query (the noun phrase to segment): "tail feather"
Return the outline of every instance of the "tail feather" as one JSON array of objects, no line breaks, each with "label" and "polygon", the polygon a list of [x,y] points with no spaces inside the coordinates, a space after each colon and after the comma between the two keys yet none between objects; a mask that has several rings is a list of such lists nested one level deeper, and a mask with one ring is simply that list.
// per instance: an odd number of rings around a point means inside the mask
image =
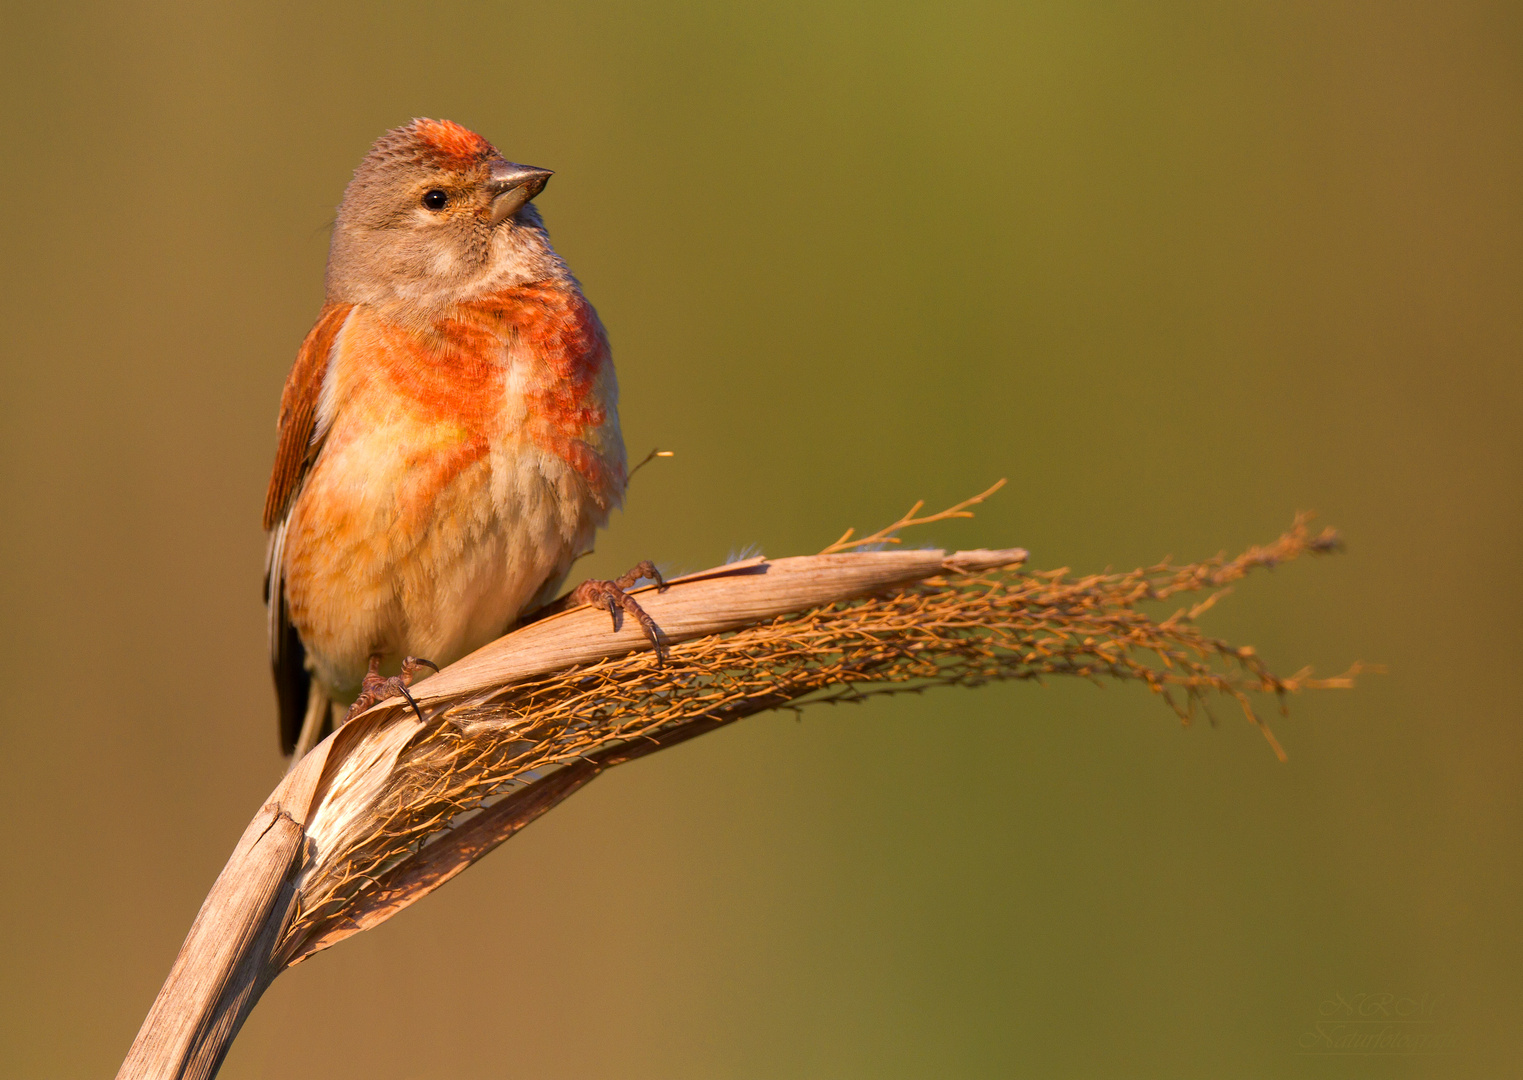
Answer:
[{"label": "tail feather", "polygon": [[305,650],[295,629],[288,621],[282,620],[279,648],[272,667],[279,711],[279,733],[283,755],[291,755],[295,749],[308,707],[312,684],[312,677],[305,664]]}]

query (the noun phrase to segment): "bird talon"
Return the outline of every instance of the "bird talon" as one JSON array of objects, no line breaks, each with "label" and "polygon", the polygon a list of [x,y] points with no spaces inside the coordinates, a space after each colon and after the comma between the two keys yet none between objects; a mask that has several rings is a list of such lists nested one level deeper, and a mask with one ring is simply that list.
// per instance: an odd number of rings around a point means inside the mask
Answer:
[{"label": "bird talon", "polygon": [[372,654],[366,675],[362,679],[361,692],[349,709],[344,719],[345,723],[379,702],[398,695],[405,698],[420,722],[425,722],[425,718],[417,701],[408,689],[419,669],[426,667],[438,673],[439,667],[430,660],[410,656],[403,659],[400,674],[388,678],[379,675],[380,654]]},{"label": "bird talon", "polygon": [[570,596],[574,604],[606,607],[611,617],[613,631],[617,633],[621,626],[620,610],[639,623],[654,651],[657,667],[663,667],[669,654],[658,627],[635,599],[627,593],[638,581],[645,579],[655,581],[658,592],[664,592],[669,587],[651,561],[645,560],[625,574],[614,580],[589,579],[577,587]]},{"label": "bird talon", "polygon": [[412,708],[419,722],[424,723],[425,719],[417,702],[409,690],[405,685],[399,684],[397,688],[402,696],[404,697]]},{"label": "bird talon", "polygon": [[410,686],[419,668],[427,667],[436,673],[440,670],[437,664],[424,658],[409,656],[403,660],[400,677],[405,680],[406,685]]}]

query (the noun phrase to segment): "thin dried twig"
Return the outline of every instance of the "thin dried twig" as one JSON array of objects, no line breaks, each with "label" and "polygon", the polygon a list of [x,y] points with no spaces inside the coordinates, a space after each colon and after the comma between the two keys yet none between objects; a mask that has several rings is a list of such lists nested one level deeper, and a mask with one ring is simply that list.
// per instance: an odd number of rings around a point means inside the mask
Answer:
[{"label": "thin dried twig", "polygon": [[632,479],[635,474],[654,459],[659,458],[672,458],[675,452],[658,448],[653,448],[641,461],[628,470],[627,479]]},{"label": "thin dried twig", "polygon": [[902,543],[896,534],[906,528],[956,518],[971,518],[975,516],[966,508],[979,504],[999,490],[1008,482],[1002,478],[985,491],[938,513],[919,518],[915,516],[924,505],[924,500],[917,500],[908,511],[892,524],[865,538],[853,540],[854,528],[848,528],[837,541],[823,549],[820,554],[831,554],[852,550],[861,550],[877,546]]}]

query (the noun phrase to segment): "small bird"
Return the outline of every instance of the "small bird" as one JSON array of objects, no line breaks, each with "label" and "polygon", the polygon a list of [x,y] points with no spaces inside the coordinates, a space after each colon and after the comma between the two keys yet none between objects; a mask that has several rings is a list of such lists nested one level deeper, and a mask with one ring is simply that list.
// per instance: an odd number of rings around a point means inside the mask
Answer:
[{"label": "small bird", "polygon": [[[331,703],[355,702],[350,715],[385,696],[403,693],[418,669],[451,662],[500,635],[521,615],[549,601],[624,495],[628,468],[617,415],[617,386],[605,328],[551,242],[533,201],[552,172],[507,161],[485,138],[449,120],[416,119],[381,136],[356,170],[339,207],[327,265],[325,304],[299,350],[280,400],[278,448],[262,517],[270,536],[265,590],[283,752],[307,751],[330,726]],[[665,588],[652,564],[644,563],[615,582],[587,581],[570,598],[636,617],[663,656],[654,626],[625,591],[644,577]]]}]

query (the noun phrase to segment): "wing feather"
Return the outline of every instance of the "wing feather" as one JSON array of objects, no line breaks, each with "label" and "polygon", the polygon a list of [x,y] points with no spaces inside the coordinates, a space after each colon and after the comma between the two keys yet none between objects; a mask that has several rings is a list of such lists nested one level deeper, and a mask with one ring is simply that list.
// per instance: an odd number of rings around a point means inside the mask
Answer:
[{"label": "wing feather", "polygon": [[318,410],[321,394],[331,355],[353,307],[347,304],[328,304],[302,344],[283,391],[279,416],[279,443],[264,508],[264,527],[271,532],[266,561],[265,593],[268,615],[268,642],[279,710],[279,733],[284,754],[292,753],[306,710],[311,678],[306,668],[304,646],[289,619],[283,588],[284,547],[289,510],[321,445]]},{"label": "wing feather", "polygon": [[317,428],[319,399],[332,352],[339,335],[352,310],[352,304],[330,304],[325,306],[317,321],[302,343],[283,390],[279,416],[279,443],[263,512],[263,526],[268,532],[284,517],[320,444],[314,438]]}]

